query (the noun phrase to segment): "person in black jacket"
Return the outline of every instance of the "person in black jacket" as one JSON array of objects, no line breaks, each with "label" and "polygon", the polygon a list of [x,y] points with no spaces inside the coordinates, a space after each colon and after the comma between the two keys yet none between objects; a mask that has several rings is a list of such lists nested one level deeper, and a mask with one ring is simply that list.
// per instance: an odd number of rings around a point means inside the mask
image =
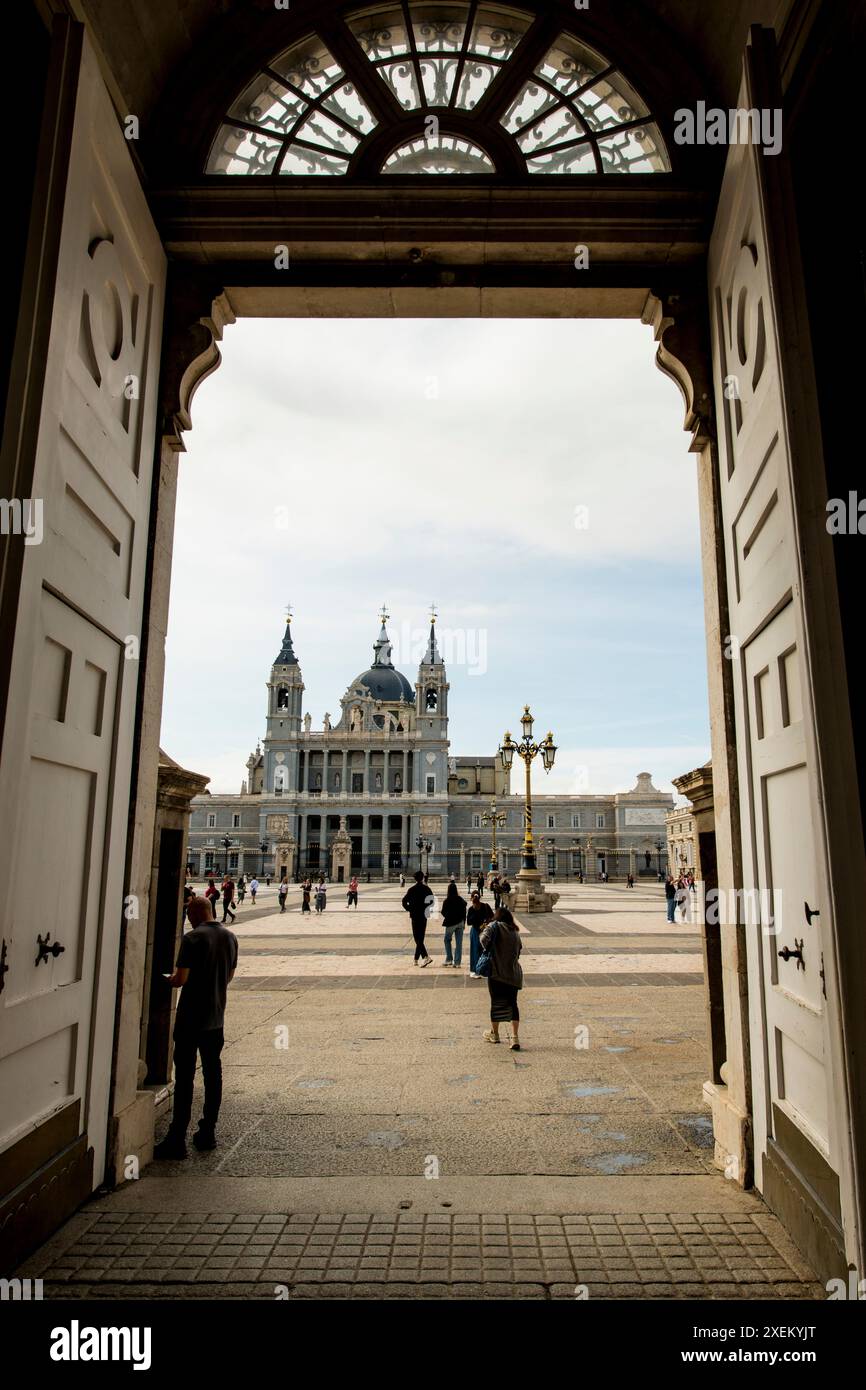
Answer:
[{"label": "person in black jacket", "polygon": [[466,917],[467,923],[470,929],[469,937],[470,945],[470,978],[479,979],[476,968],[481,951],[480,940],[480,934],[484,927],[493,917],[493,911],[487,902],[483,904],[477,892],[473,892],[470,905]]},{"label": "person in black jacket", "polygon": [[[451,881],[441,910],[444,927],[445,959],[444,966],[456,968],[460,967],[462,955],[462,941],[467,912],[467,901],[459,895],[456,882]],[[454,951],[452,959],[452,935],[454,939]]]},{"label": "person in black jacket", "polygon": [[433,894],[425,884],[423,872],[419,869],[414,876],[415,882],[402,899],[402,908],[409,913],[415,945],[414,965],[425,967],[431,963],[431,958],[425,947],[424,940],[428,918],[435,901]]}]

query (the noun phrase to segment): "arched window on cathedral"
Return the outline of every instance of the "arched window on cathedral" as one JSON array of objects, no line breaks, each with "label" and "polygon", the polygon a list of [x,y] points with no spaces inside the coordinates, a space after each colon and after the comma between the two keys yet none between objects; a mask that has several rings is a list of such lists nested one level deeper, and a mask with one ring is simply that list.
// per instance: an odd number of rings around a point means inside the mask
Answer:
[{"label": "arched window on cathedral", "polygon": [[426,692],[425,701],[425,706],[428,711],[435,711],[438,706],[438,691],[433,687],[429,687]]},{"label": "arched window on cathedral", "polygon": [[282,795],[284,791],[288,789],[288,770],[284,765],[280,765],[275,769],[274,778],[274,791],[275,795]]},{"label": "arched window on cathedral", "polygon": [[279,686],[277,692],[277,710],[283,710],[288,709],[289,703],[289,692],[286,686]]}]

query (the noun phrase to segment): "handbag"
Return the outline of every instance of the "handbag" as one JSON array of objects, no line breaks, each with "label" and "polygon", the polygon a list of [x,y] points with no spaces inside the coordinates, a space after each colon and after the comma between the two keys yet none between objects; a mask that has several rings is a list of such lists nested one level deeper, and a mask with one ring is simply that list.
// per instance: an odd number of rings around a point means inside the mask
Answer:
[{"label": "handbag", "polygon": [[475,973],[479,976],[486,977],[490,977],[493,964],[492,947],[495,939],[495,935],[498,930],[498,924],[494,924],[489,943],[487,948],[483,950],[477,961]]}]

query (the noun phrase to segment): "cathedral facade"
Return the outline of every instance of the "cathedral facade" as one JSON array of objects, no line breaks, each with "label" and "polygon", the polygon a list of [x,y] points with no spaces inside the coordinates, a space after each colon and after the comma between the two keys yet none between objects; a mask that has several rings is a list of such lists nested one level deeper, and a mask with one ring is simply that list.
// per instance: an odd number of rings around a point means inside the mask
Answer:
[{"label": "cathedral facade", "polygon": [[[436,639],[435,616],[414,685],[394,666],[384,610],[371,665],[348,685],[335,721],[327,713],[319,730],[303,710],[304,682],[292,640],[291,616],[269,676],[265,737],[247,761],[247,776],[238,795],[198,795],[192,802],[188,868],[193,877],[224,873],[295,877],[322,872],[338,881],[353,872],[366,879],[388,879],[421,867],[433,876],[456,875],[460,880],[490,868],[492,849],[492,809],[495,801],[498,866],[513,877],[519,871],[524,819],[524,798],[511,792],[509,775],[495,756],[452,756],[448,731],[449,682]],[[533,822],[539,866],[548,877],[655,875],[666,865],[666,818],[674,797],[655,788],[648,773],[641,773],[632,792],[607,795],[533,795]]]}]

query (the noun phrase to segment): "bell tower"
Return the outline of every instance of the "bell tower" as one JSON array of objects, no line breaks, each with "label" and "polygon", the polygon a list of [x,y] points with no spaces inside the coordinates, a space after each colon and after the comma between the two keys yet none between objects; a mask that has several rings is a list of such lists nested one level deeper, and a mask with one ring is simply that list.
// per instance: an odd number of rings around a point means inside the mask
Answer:
[{"label": "bell tower", "polygon": [[284,792],[297,786],[297,743],[301,728],[304,685],[302,674],[293,646],[291,629],[292,611],[290,606],[287,611],[286,626],[281,648],[274,662],[268,684],[268,704],[264,745],[264,793],[274,790],[276,774]]},{"label": "bell tower", "polygon": [[448,716],[448,694],[449,688],[445,666],[438,649],[435,627],[437,616],[435,605],[431,610],[431,621],[427,647],[419,667],[416,685],[416,714],[418,727],[423,729],[426,738],[447,740]]}]

